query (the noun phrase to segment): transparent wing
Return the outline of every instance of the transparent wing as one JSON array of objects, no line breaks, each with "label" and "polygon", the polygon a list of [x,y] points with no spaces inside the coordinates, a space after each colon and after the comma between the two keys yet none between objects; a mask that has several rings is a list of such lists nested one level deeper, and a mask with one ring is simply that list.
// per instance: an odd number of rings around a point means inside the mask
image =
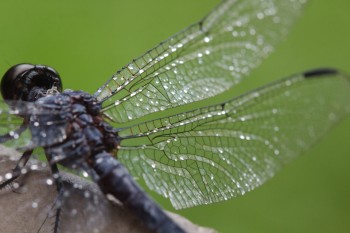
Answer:
[{"label": "transparent wing", "polygon": [[13,131],[19,127],[22,123],[24,119],[13,114],[17,113],[15,111],[15,110],[10,109],[7,104],[3,101],[0,101],[0,135],[2,135],[9,132],[9,131]]},{"label": "transparent wing", "polygon": [[[44,105],[31,102],[22,101],[18,101],[14,102],[0,100],[0,143],[10,147],[16,148],[29,146],[34,147],[39,145],[42,146],[48,146],[67,136],[65,130],[61,130],[58,128],[65,124],[64,120],[54,120],[60,118],[54,116],[60,116],[61,112]],[[47,115],[51,121],[45,122],[46,126],[40,126],[44,129],[47,129],[46,134],[48,135],[52,135],[52,137],[47,137],[46,136],[47,140],[43,140],[43,136],[39,137],[41,140],[32,141],[32,136],[28,128],[23,127],[24,118],[20,116],[31,116],[29,115],[41,116],[41,117]],[[50,131],[54,131],[56,134],[50,134]],[[32,120],[34,119],[32,116]]]},{"label": "transparent wing", "polygon": [[6,102],[0,100],[0,143],[9,146],[14,147],[18,147],[23,146],[29,143],[31,138],[28,130],[21,133],[21,127],[23,122],[23,118],[18,116],[18,113],[24,113],[26,108],[24,103],[16,108],[10,108]]},{"label": "transparent wing", "polygon": [[297,75],[269,85],[224,103],[198,109],[180,114],[151,121],[121,130],[119,137],[123,138],[118,154],[118,158],[129,170],[134,176],[143,178],[149,188],[170,199],[175,208],[181,208],[221,201],[235,196],[242,195],[260,185],[270,178],[287,162],[309,148],[344,117],[350,114],[350,78],[333,70],[320,70]]},{"label": "transparent wing", "polygon": [[120,70],[95,93],[98,100],[104,102],[103,109],[114,121],[119,123],[129,121],[151,113],[200,100],[216,95],[230,88],[239,82],[271,52],[275,46],[287,32],[306,0],[228,0],[223,2],[201,21],[180,32],[133,61]]}]

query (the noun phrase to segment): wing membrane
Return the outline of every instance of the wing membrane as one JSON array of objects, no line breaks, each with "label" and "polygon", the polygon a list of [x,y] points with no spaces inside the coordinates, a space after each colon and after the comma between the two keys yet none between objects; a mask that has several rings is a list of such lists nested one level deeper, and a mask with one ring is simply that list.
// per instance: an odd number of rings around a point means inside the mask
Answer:
[{"label": "wing membrane", "polygon": [[234,99],[228,102],[198,109],[180,114],[136,125],[121,131],[119,136],[123,138],[118,155],[118,159],[123,162],[133,175],[144,179],[149,188],[169,198],[175,208],[183,208],[220,201],[243,194],[260,185],[270,178],[287,162],[309,148],[316,142],[331,128],[350,112],[350,89],[349,78],[332,70],[324,70],[297,75],[272,84]]},{"label": "wing membrane", "polygon": [[[26,112],[26,107],[24,103],[18,104],[16,108],[10,108],[6,102],[0,100],[0,143],[7,145],[7,146],[18,147],[25,145],[30,141],[30,134],[26,131],[20,135],[20,129],[23,122],[23,118],[18,116],[17,114]],[[9,138],[10,140],[5,143]]]},{"label": "wing membrane", "polygon": [[120,70],[103,86],[95,94],[98,100],[104,102],[104,111],[116,122],[120,123],[135,119],[151,113],[200,100],[210,97],[227,90],[239,82],[271,52],[276,44],[286,33],[298,14],[305,0],[269,0],[265,1],[257,0],[246,1],[242,0],[225,0],[205,18],[198,23],[193,25],[163,42],[158,46],[147,52],[142,56],[136,59]]},{"label": "wing membrane", "polygon": [[[62,126],[66,121],[65,119],[55,120],[57,121],[51,119],[60,119],[54,116],[59,116],[63,113],[58,110],[50,108],[50,106],[47,106],[41,103],[40,104],[33,102],[19,101],[13,102],[0,100],[0,143],[15,148],[29,146],[47,146],[52,144],[65,137],[66,137],[66,133]],[[34,116],[43,116],[48,115],[51,120],[44,123],[47,126],[40,126],[42,127],[46,127],[47,132],[44,132],[48,135],[52,135],[50,133],[54,132],[55,138],[50,137],[49,139],[45,140],[46,136],[36,137],[42,139],[34,141],[33,142],[31,132],[27,129],[23,128],[22,125],[24,118],[19,116],[31,116],[31,118],[34,122]]]}]

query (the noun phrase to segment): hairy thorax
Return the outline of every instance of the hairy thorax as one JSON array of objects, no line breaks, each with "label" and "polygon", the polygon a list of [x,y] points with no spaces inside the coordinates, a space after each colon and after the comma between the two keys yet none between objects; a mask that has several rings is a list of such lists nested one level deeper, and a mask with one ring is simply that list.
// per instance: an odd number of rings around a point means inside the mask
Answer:
[{"label": "hairy thorax", "polygon": [[65,91],[58,94],[45,96],[37,100],[36,104],[39,109],[40,114],[32,114],[29,120],[30,129],[32,136],[33,143],[43,147],[48,158],[51,163],[59,163],[65,166],[77,165],[88,162],[90,157],[104,151],[110,152],[117,147],[117,135],[114,129],[109,124],[105,122],[100,110],[101,106],[94,97],[87,93],[80,91]]}]

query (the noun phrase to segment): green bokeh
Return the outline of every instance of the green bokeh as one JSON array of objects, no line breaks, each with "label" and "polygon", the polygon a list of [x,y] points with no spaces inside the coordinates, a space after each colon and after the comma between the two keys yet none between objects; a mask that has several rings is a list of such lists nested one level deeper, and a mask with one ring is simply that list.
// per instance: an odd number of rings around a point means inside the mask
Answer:
[{"label": "green bokeh", "polygon": [[[218,1],[208,0],[163,0],[145,1],[141,0],[103,1],[87,0],[83,1],[25,0],[0,0],[0,74],[14,64],[24,62],[47,64],[56,68],[62,76],[65,88],[82,89],[92,93],[116,71],[132,59],[191,23],[197,21],[207,13]],[[211,226],[221,232],[270,232],[293,232],[297,233],[308,232],[326,233],[333,232],[350,232],[350,146],[349,141],[350,119],[347,119],[322,140],[317,146],[282,170],[276,177],[260,188],[242,197],[220,203],[177,211],[199,225]],[[292,30],[288,38],[277,48],[276,52],[260,66],[242,86],[247,90],[299,71],[322,66],[338,67],[350,74],[350,0],[315,0],[308,5],[303,16]],[[165,208],[172,210],[168,202],[153,194]],[[221,95],[221,99],[229,98]]]}]

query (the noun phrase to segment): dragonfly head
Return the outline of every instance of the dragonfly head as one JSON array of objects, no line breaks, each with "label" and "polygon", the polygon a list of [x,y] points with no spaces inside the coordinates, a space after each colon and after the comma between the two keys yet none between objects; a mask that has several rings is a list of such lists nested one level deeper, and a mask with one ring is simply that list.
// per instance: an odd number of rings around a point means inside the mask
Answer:
[{"label": "dragonfly head", "polygon": [[17,64],[19,65],[12,66],[4,75],[1,81],[1,93],[4,100],[9,100],[16,101],[20,100],[25,101],[34,101],[43,95],[40,93],[45,93],[49,90],[53,88],[57,89],[58,91],[62,91],[62,85],[60,77],[57,71],[50,67],[41,65],[23,64]]}]

